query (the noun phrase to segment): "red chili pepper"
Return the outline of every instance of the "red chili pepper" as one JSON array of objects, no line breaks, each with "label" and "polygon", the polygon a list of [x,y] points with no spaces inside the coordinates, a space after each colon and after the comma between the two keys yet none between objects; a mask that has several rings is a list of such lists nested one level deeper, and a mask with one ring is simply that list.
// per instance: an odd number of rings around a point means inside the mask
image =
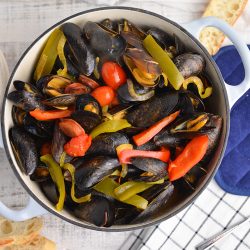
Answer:
[{"label": "red chili pepper", "polygon": [[34,110],[29,112],[30,115],[36,119],[39,120],[43,121],[57,119],[68,117],[73,113],[73,110],[68,109],[66,110],[50,110],[46,111],[38,109],[36,109]]},{"label": "red chili pepper", "polygon": [[178,115],[179,115],[180,111],[176,111],[176,112],[162,119],[147,129],[138,134],[132,137],[136,145],[139,146],[140,146],[144,144],[150,140],[165,127],[175,120]]},{"label": "red chili pepper", "polygon": [[175,160],[170,163],[168,169],[170,182],[178,179],[182,177],[193,167],[203,158],[207,150],[209,142],[209,139],[207,135],[203,135],[194,138],[186,145],[184,149],[181,153]]},{"label": "red chili pepper", "polygon": [[132,157],[139,157],[154,158],[158,159],[164,162],[168,162],[168,161],[170,157],[170,151],[165,149],[164,151],[148,151],[140,150],[126,149],[118,153],[118,157],[121,164],[125,164],[123,163],[129,164]]},{"label": "red chili pepper", "polygon": [[85,134],[78,136],[73,138],[67,143],[64,145],[64,149],[67,154],[73,157],[80,157],[84,156],[89,147],[90,147],[92,140],[91,136],[89,136]]}]

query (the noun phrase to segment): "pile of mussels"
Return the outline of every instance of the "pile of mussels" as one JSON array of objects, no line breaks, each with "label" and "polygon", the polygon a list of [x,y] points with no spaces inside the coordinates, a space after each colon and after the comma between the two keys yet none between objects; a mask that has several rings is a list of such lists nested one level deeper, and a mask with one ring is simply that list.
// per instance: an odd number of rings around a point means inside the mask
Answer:
[{"label": "pile of mussels", "polygon": [[205,112],[204,99],[212,95],[212,87],[204,73],[205,59],[200,55],[186,51],[185,47],[178,37],[154,27],[145,28],[136,26],[127,20],[113,21],[106,19],[100,23],[88,22],[84,24],[83,29],[72,23],[66,23],[53,31],[48,39],[37,63],[34,67],[34,75],[30,82],[14,81],[15,91],[8,94],[8,99],[13,102],[12,114],[14,125],[10,130],[9,134],[15,156],[21,170],[40,186],[45,195],[56,207],[59,211],[66,207],[70,211],[78,218],[98,226],[107,226],[142,222],[154,215],[174,198],[176,189],[181,189],[185,192],[192,192],[207,174],[206,167],[220,135],[222,120],[220,116]]}]

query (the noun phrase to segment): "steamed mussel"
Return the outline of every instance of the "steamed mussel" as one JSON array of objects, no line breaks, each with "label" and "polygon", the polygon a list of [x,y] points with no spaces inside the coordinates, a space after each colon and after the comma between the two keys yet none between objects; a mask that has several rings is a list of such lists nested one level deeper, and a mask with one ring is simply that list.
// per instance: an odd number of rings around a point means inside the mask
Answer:
[{"label": "steamed mussel", "polygon": [[[127,20],[111,20],[107,18],[100,22],[87,21],[80,27],[73,23],[66,22],[52,32],[41,53],[32,78],[28,81],[14,81],[15,90],[8,94],[8,99],[13,103],[12,116],[14,125],[9,131],[10,142],[17,162],[22,172],[39,185],[46,198],[60,211],[64,208],[81,221],[100,227],[108,227],[114,225],[137,224],[156,217],[175,203],[181,193],[185,198],[202,185],[210,168],[209,161],[218,144],[222,128],[222,119],[219,115],[210,113],[213,109],[203,100],[213,93],[205,71],[205,60],[202,55],[188,51],[178,37],[169,31],[156,27],[139,27]],[[198,92],[191,87],[193,84],[197,86]]]}]

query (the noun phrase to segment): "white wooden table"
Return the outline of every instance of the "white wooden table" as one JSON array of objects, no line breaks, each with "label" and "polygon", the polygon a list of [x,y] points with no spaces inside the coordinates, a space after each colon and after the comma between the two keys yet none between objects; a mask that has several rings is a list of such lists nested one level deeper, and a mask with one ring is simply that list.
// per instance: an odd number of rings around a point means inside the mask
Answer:
[{"label": "white wooden table", "polygon": [[[125,1],[119,0],[85,0],[45,0],[41,1],[27,0],[10,0],[6,1],[0,0],[0,50],[2,50],[6,58],[11,72],[18,59],[26,48],[35,38],[54,23],[72,14],[97,6],[118,5],[138,7],[145,9],[164,15],[177,22],[183,23],[191,20],[200,17],[207,4],[208,0],[156,0],[152,1],[148,0]],[[54,216],[48,214],[44,216],[45,224],[43,234],[56,242],[59,250],[106,249],[119,249],[128,236],[130,232],[118,233],[107,233],[91,231],[74,226]],[[19,208],[25,204],[28,196],[22,186],[18,182],[11,169],[6,158],[4,151],[0,150],[0,169],[1,173],[0,186],[0,200],[14,208]],[[240,30],[240,22],[238,26]]]}]

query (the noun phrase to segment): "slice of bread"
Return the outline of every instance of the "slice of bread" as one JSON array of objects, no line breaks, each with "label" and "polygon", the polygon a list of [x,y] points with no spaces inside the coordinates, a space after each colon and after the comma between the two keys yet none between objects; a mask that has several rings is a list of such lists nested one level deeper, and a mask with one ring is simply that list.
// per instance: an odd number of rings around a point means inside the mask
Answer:
[{"label": "slice of bread", "polygon": [[21,244],[25,244],[33,241],[33,240],[40,232],[42,228],[43,223],[41,218],[34,218],[26,221],[20,222],[13,222],[6,219],[0,216],[0,249],[2,249],[1,247],[8,246],[15,244],[16,245]]},{"label": "slice of bread", "polygon": [[[228,23],[228,24],[233,25],[236,21],[243,11],[247,3],[247,0],[211,0],[208,5],[203,15],[204,16],[214,16],[222,19]],[[221,46],[224,40],[225,36],[221,31],[216,28],[212,27],[207,27],[202,30],[200,36],[200,40],[201,42],[206,48],[211,55],[215,55]]]},{"label": "slice of bread", "polygon": [[[13,245],[4,247],[3,250],[56,250],[56,244],[52,241],[42,236],[39,235],[35,237],[32,242],[21,245]],[[2,249],[1,247],[0,249]]]}]

